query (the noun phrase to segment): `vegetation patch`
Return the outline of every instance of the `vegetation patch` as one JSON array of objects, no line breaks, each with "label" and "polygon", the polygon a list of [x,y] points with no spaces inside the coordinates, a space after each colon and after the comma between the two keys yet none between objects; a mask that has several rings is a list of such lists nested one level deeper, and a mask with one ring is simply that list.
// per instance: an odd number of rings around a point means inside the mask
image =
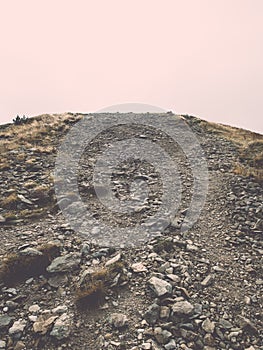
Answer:
[{"label": "vegetation patch", "polygon": [[248,177],[253,176],[259,183],[263,182],[263,135],[257,133],[242,129],[224,125],[202,121],[201,125],[206,131],[211,132],[232,142],[237,148],[239,152],[239,156],[237,161],[233,165],[233,172],[238,175]]},{"label": "vegetation patch", "polygon": [[31,252],[27,252],[23,251],[16,253],[10,253],[5,256],[2,260],[0,267],[0,283],[9,286],[13,286],[20,282],[32,277],[38,276],[46,273],[46,267],[50,264],[53,259],[59,255],[60,251],[59,246],[53,243],[50,243],[37,247]]},{"label": "vegetation patch", "polygon": [[103,304],[106,292],[112,285],[116,285],[122,283],[124,278],[123,270],[124,268],[124,262],[116,262],[108,267],[102,268],[89,274],[76,286],[75,293],[75,299],[76,305],[79,310],[84,310],[88,308],[95,308],[102,304]]}]

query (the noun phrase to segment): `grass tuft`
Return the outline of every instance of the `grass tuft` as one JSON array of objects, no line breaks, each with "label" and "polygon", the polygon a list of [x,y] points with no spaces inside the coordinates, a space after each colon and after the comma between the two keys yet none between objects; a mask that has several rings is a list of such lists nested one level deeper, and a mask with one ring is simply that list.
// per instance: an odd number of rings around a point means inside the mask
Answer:
[{"label": "grass tuft", "polygon": [[24,255],[20,252],[7,254],[3,259],[0,266],[0,282],[7,286],[13,286],[31,277],[39,276],[40,275],[46,273],[46,267],[50,264],[53,259],[59,255],[60,251],[59,246],[53,243],[49,243],[35,248],[42,254],[38,255]]},{"label": "grass tuft", "polygon": [[84,310],[88,308],[95,308],[103,304],[105,295],[107,291],[113,282],[117,275],[123,273],[124,263],[122,262],[116,262],[108,267],[104,267],[89,274],[85,280],[81,285],[76,286],[75,295],[75,301],[76,305],[79,310]]}]

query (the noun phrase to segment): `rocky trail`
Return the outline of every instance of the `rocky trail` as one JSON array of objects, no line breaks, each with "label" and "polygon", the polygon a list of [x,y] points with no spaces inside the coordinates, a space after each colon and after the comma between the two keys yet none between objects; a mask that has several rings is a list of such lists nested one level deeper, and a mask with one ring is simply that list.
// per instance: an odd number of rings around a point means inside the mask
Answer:
[{"label": "rocky trail", "polygon": [[[97,156],[103,148],[113,140],[138,137],[153,140],[173,156],[177,164],[182,184],[182,197],[178,213],[163,232],[134,247],[120,246],[100,246],[72,230],[56,203],[52,180],[57,147],[72,124],[81,119],[81,115],[67,115],[41,138],[49,140],[38,146],[40,141],[15,148],[5,146],[1,164],[9,163],[1,168],[0,235],[1,239],[0,292],[0,349],[125,349],[129,350],[154,349],[211,350],[224,349],[256,350],[263,349],[263,329],[262,308],[263,282],[262,265],[263,193],[262,184],[254,178],[233,174],[233,166],[241,155],[236,143],[208,129],[205,123],[196,118],[185,116],[185,120],[197,137],[206,157],[209,174],[209,183],[207,197],[199,219],[188,232],[182,233],[180,229],[191,199],[193,179],[186,157],[166,136],[148,128],[129,127],[121,126],[98,136],[86,150],[81,159],[78,179],[80,194],[96,217],[120,225],[129,226],[153,214],[158,208],[161,196],[161,180],[149,164],[135,161],[121,164],[113,176],[113,189],[120,200],[125,201],[132,194],[127,190],[129,182],[144,175],[151,191],[148,199],[133,216],[113,215],[99,202],[92,186],[92,170]],[[13,141],[13,136],[8,134],[11,126],[1,130],[0,139],[7,145]],[[94,227],[89,227],[89,233],[94,232]]]}]

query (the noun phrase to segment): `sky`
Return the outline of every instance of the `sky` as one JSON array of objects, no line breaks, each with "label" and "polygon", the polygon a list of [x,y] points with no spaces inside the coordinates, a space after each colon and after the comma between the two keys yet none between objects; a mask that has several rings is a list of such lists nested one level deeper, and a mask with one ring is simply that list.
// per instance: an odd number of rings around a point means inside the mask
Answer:
[{"label": "sky", "polygon": [[263,0],[92,0],[47,0],[43,1],[29,0],[16,0],[10,1],[0,0],[0,123],[10,122],[17,115],[32,116],[47,113],[80,112],[85,113],[95,112],[108,106],[127,103],[152,105],[175,113],[193,115],[206,120],[232,125],[263,133],[263,26],[262,22]]}]

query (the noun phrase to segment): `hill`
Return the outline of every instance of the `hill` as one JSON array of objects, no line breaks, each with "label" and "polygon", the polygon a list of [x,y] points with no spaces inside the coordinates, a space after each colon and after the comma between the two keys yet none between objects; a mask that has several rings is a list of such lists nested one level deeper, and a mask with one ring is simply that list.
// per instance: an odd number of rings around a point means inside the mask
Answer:
[{"label": "hill", "polygon": [[[10,124],[0,126],[1,172],[0,231],[2,243],[0,247],[1,262],[0,269],[0,348],[13,349],[156,349],[205,349],[261,349],[263,337],[262,304],[263,286],[262,263],[263,135],[240,129],[208,122],[186,115],[180,118],[193,132],[204,152],[209,176],[208,191],[204,205],[197,221],[186,233],[181,228],[189,210],[193,190],[194,178],[186,155],[164,133],[145,126],[119,126],[96,136],[85,150],[80,162],[77,179],[81,197],[97,219],[123,227],[132,226],[159,210],[162,196],[162,180],[151,164],[135,161],[123,162],[111,177],[116,197],[124,202],[134,194],[128,184],[134,180],[145,180],[150,188],[149,198],[139,208],[133,216],[113,215],[99,202],[92,184],[94,163],[99,154],[116,139],[120,141],[126,139],[150,140],[164,148],[176,163],[180,177],[182,197],[176,217],[168,223],[163,231],[133,247],[99,245],[74,231],[63,215],[63,207],[69,206],[66,202],[74,193],[57,201],[55,188],[59,188],[61,179],[53,175],[59,147],[72,127],[85,118],[83,114],[66,113],[62,115],[44,115],[33,118],[18,125]],[[91,225],[87,229],[92,237],[97,232]],[[123,114],[123,118],[129,118],[130,114]]]}]

